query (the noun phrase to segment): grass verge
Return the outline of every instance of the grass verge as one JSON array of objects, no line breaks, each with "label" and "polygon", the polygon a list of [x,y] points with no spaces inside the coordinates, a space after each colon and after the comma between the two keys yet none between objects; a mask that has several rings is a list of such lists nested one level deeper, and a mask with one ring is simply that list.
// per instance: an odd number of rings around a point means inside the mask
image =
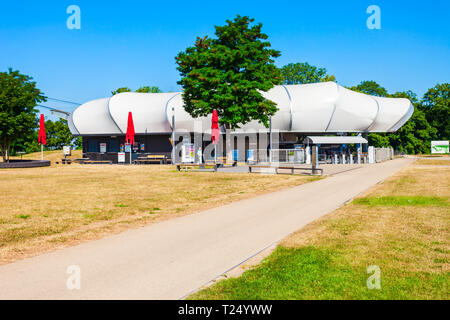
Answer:
[{"label": "grass verge", "polygon": [[[440,167],[428,168],[413,166],[402,171],[371,190],[361,197],[289,236],[280,243],[276,250],[259,265],[243,273],[241,277],[223,280],[190,296],[191,299],[449,299],[450,265],[449,261],[450,193],[450,168]],[[380,271],[380,289],[368,289],[367,282],[372,273],[370,266],[378,266]]]}]

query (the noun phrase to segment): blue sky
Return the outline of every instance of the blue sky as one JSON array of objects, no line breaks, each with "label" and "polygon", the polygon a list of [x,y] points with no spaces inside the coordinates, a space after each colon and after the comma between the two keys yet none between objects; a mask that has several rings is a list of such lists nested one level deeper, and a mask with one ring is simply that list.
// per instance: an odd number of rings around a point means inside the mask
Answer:
[{"label": "blue sky", "polygon": [[[375,80],[392,92],[411,89],[421,97],[426,90],[436,84],[449,81],[450,69],[450,29],[448,21],[450,1],[357,0],[339,1],[264,1],[154,1],[3,1],[0,5],[0,71],[11,67],[34,77],[39,87],[47,96],[81,103],[94,99],[109,96],[111,90],[125,85],[133,89],[146,85],[155,85],[166,91],[177,91],[179,77],[174,60],[176,54],[192,44],[197,36],[214,35],[214,25],[222,25],[237,14],[250,16],[263,23],[263,28],[274,48],[280,50],[283,55],[275,61],[279,67],[292,62],[305,62],[325,68],[343,85],[354,85],[363,80]],[[381,30],[370,30],[366,27],[367,7],[374,4],[381,8]],[[68,30],[66,8],[74,3],[81,8],[81,30]],[[74,106],[48,101],[47,105],[70,111]]]}]

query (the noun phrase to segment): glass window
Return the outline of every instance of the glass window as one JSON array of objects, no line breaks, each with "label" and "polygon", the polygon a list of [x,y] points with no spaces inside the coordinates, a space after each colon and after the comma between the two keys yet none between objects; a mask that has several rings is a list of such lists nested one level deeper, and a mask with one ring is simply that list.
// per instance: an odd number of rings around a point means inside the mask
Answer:
[{"label": "glass window", "polygon": [[116,138],[112,139],[110,139],[109,148],[109,152],[119,152],[119,140]]},{"label": "glass window", "polygon": [[89,141],[88,139],[88,152],[99,152],[99,145],[98,140],[94,139],[90,139]]}]

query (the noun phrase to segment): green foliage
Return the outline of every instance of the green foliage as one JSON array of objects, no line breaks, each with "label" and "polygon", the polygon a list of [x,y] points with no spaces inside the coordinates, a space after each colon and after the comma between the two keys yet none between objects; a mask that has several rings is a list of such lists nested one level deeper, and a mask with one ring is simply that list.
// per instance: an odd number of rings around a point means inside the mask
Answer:
[{"label": "green foliage", "polygon": [[[159,87],[155,86],[144,86],[139,88],[134,92],[143,93],[159,93],[163,92]],[[110,93],[113,95],[114,95],[125,92],[132,92],[132,90],[130,88],[126,87],[122,87],[115,90]]]},{"label": "green foliage", "polygon": [[389,137],[391,145],[395,150],[410,154],[429,153],[430,151],[430,143],[436,133],[436,128],[432,127],[427,121],[424,113],[416,107],[412,116],[405,125],[404,125],[396,132],[387,134]]},{"label": "green foliage", "polygon": [[68,126],[67,120],[59,119],[58,121],[54,121],[48,120],[45,123],[47,139],[47,143],[46,148],[51,149],[61,149],[67,145],[72,146],[74,138],[73,137]]},{"label": "green foliage", "polygon": [[156,86],[143,86],[136,90],[135,92],[144,93],[162,93],[163,91]]},{"label": "green foliage", "polygon": [[37,117],[36,119],[37,110],[33,108],[40,102],[46,101],[46,98],[36,86],[31,77],[19,73],[19,71],[14,71],[10,68],[7,72],[0,72],[0,151],[4,161],[9,161],[9,158],[11,145],[27,139],[27,137],[33,134],[33,130],[37,124]]},{"label": "green foliage", "polygon": [[231,128],[236,128],[252,120],[256,120],[268,126],[269,117],[275,114],[278,109],[273,101],[267,100],[262,96],[261,91],[266,92],[275,85],[282,82],[282,76],[280,71],[274,64],[273,58],[280,57],[280,52],[272,49],[267,35],[261,32],[262,23],[251,25],[254,20],[246,16],[238,16],[233,20],[227,20],[225,26],[215,26],[215,32],[216,38],[198,37],[193,47],[189,47],[176,56],[177,69],[180,73],[182,79],[178,82],[183,88],[183,98],[186,111],[194,118],[211,114],[214,108],[218,111],[220,122]]},{"label": "green foliage", "polygon": [[376,82],[374,81],[362,81],[359,85],[349,88],[351,90],[364,93],[371,95],[383,97],[386,97],[388,94],[387,90]]},{"label": "green foliage", "polygon": [[311,65],[306,62],[304,63],[291,63],[282,67],[281,70],[284,80],[284,84],[290,85],[295,84],[300,84],[315,83],[320,82],[331,81],[335,82],[336,80],[334,75],[328,75],[326,68],[320,68]]},{"label": "green foliage", "polygon": [[[43,147],[46,150],[62,149],[63,146],[68,145],[74,149],[78,149],[82,148],[82,137],[73,137],[66,120],[62,119],[56,121],[49,120],[45,121],[45,125],[47,141],[47,145]],[[36,121],[36,125],[30,135],[20,139],[17,139],[11,146],[11,155],[17,155],[18,150],[28,153],[39,151],[40,147],[38,143],[38,136],[39,128]]]},{"label": "green foliage", "polygon": [[421,110],[423,110],[430,125],[437,129],[435,136],[432,137],[437,140],[450,140],[450,83],[444,83],[442,84],[438,84],[434,87],[428,90],[425,94],[422,100],[421,106]]},{"label": "green foliage", "polygon": [[130,88],[126,87],[122,87],[120,88],[116,89],[118,90],[111,91],[111,94],[114,95],[125,92],[131,92],[132,90]]}]

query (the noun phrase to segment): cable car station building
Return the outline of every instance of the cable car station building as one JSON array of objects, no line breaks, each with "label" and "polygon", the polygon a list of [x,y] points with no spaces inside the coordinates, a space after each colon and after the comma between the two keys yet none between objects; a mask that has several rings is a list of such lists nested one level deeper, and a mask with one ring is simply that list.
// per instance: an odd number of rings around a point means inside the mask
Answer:
[{"label": "cable car station building", "polygon": [[[300,149],[310,145],[319,145],[319,153],[327,157],[337,150],[349,152],[348,146],[353,144],[368,143],[363,138],[354,134],[364,134],[372,132],[395,132],[412,116],[414,109],[409,99],[376,97],[352,91],[332,82],[309,84],[276,86],[267,92],[262,93],[264,97],[276,103],[279,110],[271,119],[271,128],[266,128],[255,120],[229,133],[232,138],[230,142],[234,160],[245,161],[255,157],[255,150],[259,156],[268,150],[271,139],[276,132],[277,149],[286,150]],[[178,135],[184,136],[183,142],[193,144],[196,161],[200,161],[198,150],[205,151],[210,143],[211,116],[194,119],[185,111],[181,93],[143,93],[125,92],[110,97],[87,102],[79,107],[69,116],[68,123],[73,136],[83,136],[83,156],[95,160],[108,160],[114,163],[118,162],[118,154],[124,151],[128,112],[132,112],[136,134],[135,143],[132,147],[132,160],[143,154],[164,155],[172,159],[172,131],[176,132],[175,141],[179,141]],[[218,146],[217,156],[224,155],[225,142]],[[258,133],[256,140],[248,136],[250,132]],[[223,127],[220,141],[224,141],[225,131]],[[328,141],[313,142],[321,137]],[[199,142],[195,137],[199,135],[204,137]],[[239,137],[243,138],[244,143],[237,143]],[[129,162],[129,152],[125,162]]]}]

